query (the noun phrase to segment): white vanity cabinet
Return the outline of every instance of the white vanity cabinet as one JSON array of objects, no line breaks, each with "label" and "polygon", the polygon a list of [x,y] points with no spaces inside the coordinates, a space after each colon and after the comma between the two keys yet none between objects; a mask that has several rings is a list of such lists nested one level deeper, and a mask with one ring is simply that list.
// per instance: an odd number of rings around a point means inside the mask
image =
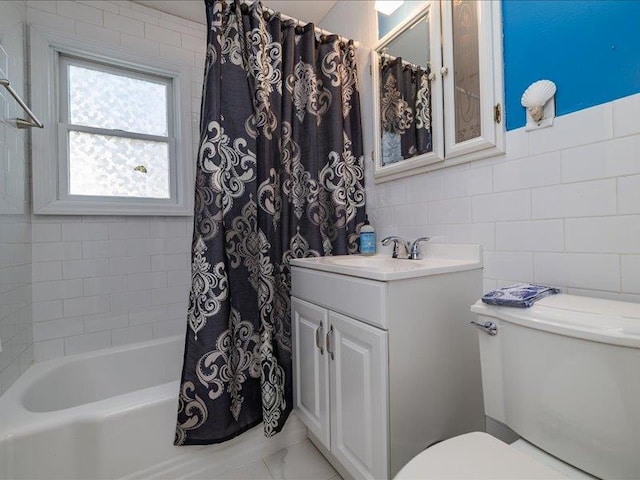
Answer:
[{"label": "white vanity cabinet", "polygon": [[297,353],[295,357],[295,404],[298,409],[298,414],[311,432],[354,478],[385,478],[388,472],[387,433],[387,393],[388,389],[387,356],[387,332],[346,316],[328,310],[313,304],[294,298],[292,302],[292,317]]},{"label": "white vanity cabinet", "polygon": [[479,246],[429,246],[422,261],[398,260],[380,256],[369,257],[351,256],[292,260],[292,314],[294,357],[294,405],[298,415],[307,426],[310,438],[343,476],[358,479],[390,479],[416,454],[431,444],[462,433],[484,429],[484,421],[477,335],[470,323],[473,317],[468,307],[482,295],[481,254]]}]

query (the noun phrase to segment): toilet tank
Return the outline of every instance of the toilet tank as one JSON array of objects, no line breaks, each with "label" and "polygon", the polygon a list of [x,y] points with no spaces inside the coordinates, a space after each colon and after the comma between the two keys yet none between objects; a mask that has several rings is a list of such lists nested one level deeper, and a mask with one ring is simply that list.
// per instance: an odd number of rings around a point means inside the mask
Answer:
[{"label": "toilet tank", "polygon": [[604,478],[640,479],[640,304],[558,294],[539,301],[529,309],[490,306],[477,301],[471,310],[478,314],[478,323],[495,322],[498,334],[491,336],[479,330],[483,394],[486,415],[505,424],[529,442],[568,463],[593,475]]}]

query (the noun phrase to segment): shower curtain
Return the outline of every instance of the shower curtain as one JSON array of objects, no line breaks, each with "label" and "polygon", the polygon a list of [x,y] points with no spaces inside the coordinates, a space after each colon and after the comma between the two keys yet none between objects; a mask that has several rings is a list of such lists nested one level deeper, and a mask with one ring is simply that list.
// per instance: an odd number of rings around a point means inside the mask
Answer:
[{"label": "shower curtain", "polygon": [[317,36],[313,25],[300,26],[268,12],[259,2],[248,5],[207,0],[208,38],[200,127],[201,133],[195,188],[195,213],[192,252],[192,275],[185,351],[179,399],[175,445],[219,443],[232,438],[263,421],[265,436],[272,436],[281,430],[292,408],[292,379],[289,259],[357,252],[357,233],[363,222],[365,201],[361,125],[354,45],[335,36]]},{"label": "shower curtain", "polygon": [[428,69],[403,62],[402,58],[398,57],[393,59],[381,58],[380,104],[383,135],[383,159],[390,163],[432,151],[431,108],[431,95],[429,75]]}]

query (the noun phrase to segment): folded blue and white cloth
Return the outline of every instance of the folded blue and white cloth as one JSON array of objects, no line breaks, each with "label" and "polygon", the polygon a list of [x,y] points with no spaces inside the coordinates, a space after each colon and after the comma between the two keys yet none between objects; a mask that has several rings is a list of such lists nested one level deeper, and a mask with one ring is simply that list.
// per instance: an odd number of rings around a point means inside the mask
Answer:
[{"label": "folded blue and white cloth", "polygon": [[532,306],[534,302],[552,294],[556,294],[560,292],[559,288],[524,283],[520,283],[504,287],[486,294],[482,297],[482,301],[487,304],[523,308],[527,308]]}]

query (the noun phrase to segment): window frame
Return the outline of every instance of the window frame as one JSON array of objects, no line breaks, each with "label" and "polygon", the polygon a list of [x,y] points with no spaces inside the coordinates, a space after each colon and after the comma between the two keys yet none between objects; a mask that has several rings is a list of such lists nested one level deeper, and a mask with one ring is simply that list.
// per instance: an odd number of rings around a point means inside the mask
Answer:
[{"label": "window frame", "polygon": [[[32,133],[33,197],[33,213],[38,214],[79,215],[138,215],[189,216],[193,215],[193,184],[191,124],[190,66],[167,62],[161,59],[87,41],[75,35],[62,34],[38,29],[32,26],[30,32],[31,97],[34,108],[43,113],[45,128]],[[167,142],[169,154],[169,198],[157,198],[75,195],[69,194],[69,147],[68,136],[70,131],[76,131],[128,138]],[[70,124],[68,113],[68,92],[64,92],[67,82],[66,67],[69,63],[111,73],[115,73],[167,85],[167,137],[124,131]]]}]

